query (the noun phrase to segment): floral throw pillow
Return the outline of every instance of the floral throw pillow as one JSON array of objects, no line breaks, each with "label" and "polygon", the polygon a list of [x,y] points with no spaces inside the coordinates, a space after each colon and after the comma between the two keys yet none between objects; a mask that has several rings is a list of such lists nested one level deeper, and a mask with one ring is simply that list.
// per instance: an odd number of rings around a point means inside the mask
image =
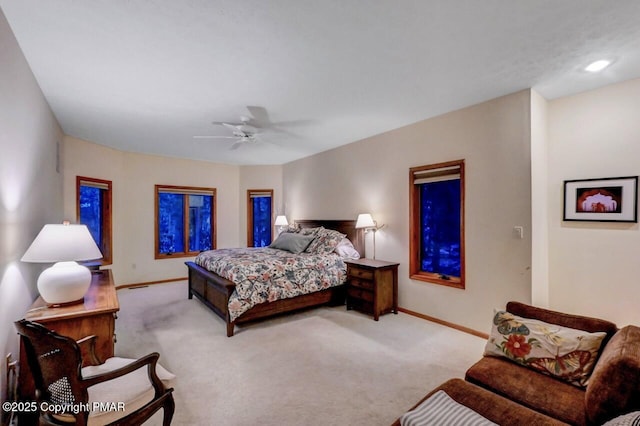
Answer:
[{"label": "floral throw pillow", "polygon": [[591,333],[584,331],[517,316],[505,311],[495,311],[491,333],[485,348],[485,355],[489,355],[505,357],[519,364],[566,381],[577,386],[586,386],[589,377],[595,365],[601,345],[606,333],[602,332]]},{"label": "floral throw pillow", "polygon": [[334,251],[340,242],[346,235],[334,230],[325,229],[325,228],[320,227],[316,233],[316,237],[309,245],[304,252],[315,254],[328,254]]},{"label": "floral throw pillow", "polygon": [[325,229],[324,227],[320,226],[321,227],[307,228],[300,228],[298,232],[299,232],[304,235],[311,235],[315,236],[319,234],[321,231]]},{"label": "floral throw pillow", "polygon": [[300,232],[301,229],[299,225],[295,224],[292,224],[285,227],[284,227],[280,230],[280,234],[285,233],[296,233]]}]

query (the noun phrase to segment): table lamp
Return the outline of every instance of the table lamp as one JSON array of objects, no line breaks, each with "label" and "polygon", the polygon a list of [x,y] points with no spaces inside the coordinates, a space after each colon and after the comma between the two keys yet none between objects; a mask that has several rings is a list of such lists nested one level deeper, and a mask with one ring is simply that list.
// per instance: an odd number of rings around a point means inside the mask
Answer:
[{"label": "table lamp", "polygon": [[373,219],[371,214],[367,213],[359,214],[357,218],[355,228],[358,229],[365,229],[365,232],[372,231],[373,233],[373,259],[375,259],[375,234],[377,230],[382,228],[385,225],[377,226],[377,222]]},{"label": "table lamp", "polygon": [[102,258],[102,254],[93,239],[86,225],[76,225],[66,222],[62,224],[49,224],[45,225],[22,257],[22,262],[41,263],[54,263],[54,265],[44,270],[40,275],[37,281],[37,287],[41,296],[48,305],[63,305],[81,302],[91,283],[91,272],[85,267],[75,262]]},{"label": "table lamp", "polygon": [[286,216],[282,215],[278,215],[275,220],[274,225],[279,227],[283,227],[288,226],[288,222]]}]

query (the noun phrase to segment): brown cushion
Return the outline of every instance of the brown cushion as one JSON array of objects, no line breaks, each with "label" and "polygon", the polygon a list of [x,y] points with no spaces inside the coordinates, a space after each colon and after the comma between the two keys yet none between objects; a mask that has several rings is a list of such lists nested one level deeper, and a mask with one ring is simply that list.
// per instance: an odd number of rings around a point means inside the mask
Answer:
[{"label": "brown cushion", "polygon": [[485,356],[468,370],[465,378],[470,382],[503,396],[508,399],[559,420],[563,422],[579,425],[586,425],[585,402],[585,390],[569,384],[565,382],[532,370],[514,363],[506,359],[489,356]]},{"label": "brown cushion", "polygon": [[615,334],[603,351],[594,369],[586,390],[586,409],[589,420],[595,424],[600,424],[612,418],[624,413],[640,409],[640,328],[628,325]]},{"label": "brown cushion", "polygon": [[608,334],[603,341],[603,346],[617,331],[617,326],[612,322],[596,318],[582,316],[558,312],[525,304],[518,302],[512,301],[507,303],[506,310],[509,312],[522,317],[530,318],[567,327],[586,331],[591,333],[596,332],[604,332]]},{"label": "brown cushion", "polygon": [[[457,402],[471,409],[491,421],[504,426],[514,426],[529,425],[550,426],[563,425],[563,423],[510,401],[477,386],[459,379],[451,379],[441,385],[432,391],[413,407],[414,408],[436,392],[442,390]],[[393,424],[396,426],[400,424],[399,419]]]}]

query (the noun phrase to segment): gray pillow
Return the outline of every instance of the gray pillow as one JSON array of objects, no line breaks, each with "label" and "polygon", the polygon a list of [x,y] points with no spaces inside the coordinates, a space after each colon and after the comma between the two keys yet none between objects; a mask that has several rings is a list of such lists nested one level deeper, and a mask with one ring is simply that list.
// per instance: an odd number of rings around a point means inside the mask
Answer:
[{"label": "gray pillow", "polygon": [[278,236],[275,241],[273,241],[271,245],[269,245],[270,248],[279,249],[288,251],[292,253],[298,254],[304,251],[314,239],[316,237],[313,235],[303,235],[296,233],[283,233]]}]

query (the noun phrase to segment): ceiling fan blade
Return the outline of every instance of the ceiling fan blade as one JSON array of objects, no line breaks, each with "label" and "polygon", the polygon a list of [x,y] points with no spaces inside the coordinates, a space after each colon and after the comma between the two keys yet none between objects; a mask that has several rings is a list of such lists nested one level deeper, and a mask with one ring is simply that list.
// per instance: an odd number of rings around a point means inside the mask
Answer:
[{"label": "ceiling fan blade", "polygon": [[246,106],[253,118],[253,121],[257,123],[262,127],[268,127],[272,124],[271,122],[266,108],[259,106]]},{"label": "ceiling fan blade", "polygon": [[242,122],[236,122],[224,121],[226,122],[218,121],[213,121],[210,123],[214,125],[225,126],[239,126],[243,124]]},{"label": "ceiling fan blade", "polygon": [[272,123],[270,124],[274,127],[272,128],[283,127],[299,127],[306,126],[314,124],[315,121],[310,119],[301,119],[299,120],[295,120],[283,121]]},{"label": "ceiling fan blade", "polygon": [[221,123],[221,125],[222,125],[230,130],[234,132],[238,130],[239,125],[228,123]]},{"label": "ceiling fan blade", "polygon": [[195,139],[237,139],[237,137],[235,136],[225,136],[207,135],[197,135],[192,137]]},{"label": "ceiling fan blade", "polygon": [[230,150],[234,150],[238,149],[241,145],[245,143],[245,140],[243,139],[238,139],[230,148]]},{"label": "ceiling fan blade", "polygon": [[296,127],[305,126],[309,125],[314,124],[314,120],[306,119],[272,122],[266,109],[266,108],[259,106],[247,106],[247,108],[250,112],[253,117],[255,122],[261,127],[272,129],[278,131],[277,127]]}]

